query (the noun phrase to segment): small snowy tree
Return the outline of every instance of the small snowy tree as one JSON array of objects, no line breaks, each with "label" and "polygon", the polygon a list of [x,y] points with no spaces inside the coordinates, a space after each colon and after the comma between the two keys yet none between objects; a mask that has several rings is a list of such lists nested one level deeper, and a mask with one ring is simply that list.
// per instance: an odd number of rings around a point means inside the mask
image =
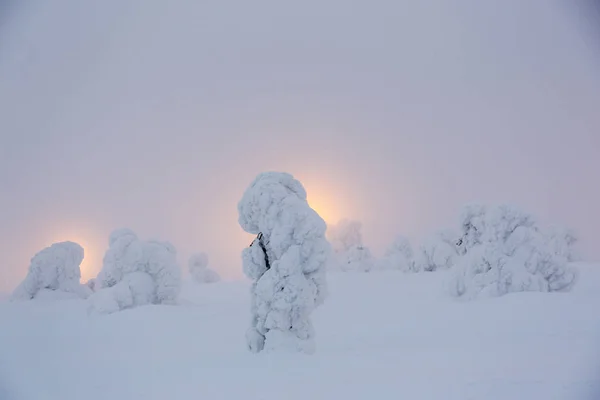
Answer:
[{"label": "small snowy tree", "polygon": [[354,221],[342,219],[339,223],[328,228],[328,237],[331,243],[334,253],[335,261],[332,265],[343,271],[353,271],[368,272],[374,267],[375,261],[369,249],[363,245],[361,232],[362,224],[358,221]]},{"label": "small snowy tree", "polygon": [[31,263],[26,277],[13,293],[11,299],[14,300],[29,300],[34,298],[42,291],[54,291],[67,293],[77,297],[84,298],[88,297],[91,293],[90,289],[80,283],[81,274],[80,269],[80,265],[84,257],[84,250],[79,244],[67,241],[54,244],[40,251],[31,259]]},{"label": "small snowy tree", "polygon": [[91,312],[108,313],[147,304],[175,304],[180,290],[180,271],[176,261],[176,250],[169,242],[153,241],[140,241],[132,230],[126,229],[118,229],[111,234],[109,240],[109,248],[105,255],[102,269],[94,283],[96,292],[89,299]]},{"label": "small snowy tree", "polygon": [[190,275],[195,283],[211,283],[218,282],[220,278],[219,274],[215,271],[209,268],[208,267],[208,255],[202,252],[202,253],[193,254],[190,258],[188,262],[188,267]]},{"label": "small snowy tree", "polygon": [[568,229],[557,227],[550,227],[545,235],[546,239],[546,243],[556,256],[561,257],[568,262],[579,261],[579,256],[575,248],[577,241],[575,233]]},{"label": "small snowy tree", "polygon": [[[485,211],[477,216],[478,224],[464,224],[463,238],[466,245],[463,249],[465,254],[460,260],[455,271],[455,275],[450,284],[450,289],[453,294],[460,297],[471,298],[482,295],[499,296],[510,292],[529,291],[567,291],[575,281],[575,271],[567,266],[565,258],[557,255],[553,248],[548,245],[548,240],[538,227],[534,219],[529,215],[509,206],[499,206],[487,208],[479,207]],[[477,240],[465,239],[477,237]]]},{"label": "small snowy tree", "polygon": [[240,226],[247,232],[258,235],[251,245],[242,252],[243,271],[252,280],[251,325],[245,336],[249,350],[255,352],[282,349],[311,353],[315,350],[314,333],[310,317],[311,312],[324,301],[326,293],[326,279],[325,266],[329,260],[330,246],[325,237],[326,225],[322,218],[308,205],[306,192],[302,184],[287,173],[267,172],[259,175],[246,190],[238,206]]},{"label": "small snowy tree", "polygon": [[438,233],[425,239],[423,243],[420,247],[415,258],[415,269],[419,271],[425,271],[429,272],[433,271],[449,269],[454,265],[459,254],[459,247],[455,244],[458,240],[450,233],[446,231]]},{"label": "small snowy tree", "polygon": [[385,270],[397,270],[405,272],[411,272],[415,271],[414,253],[408,239],[403,236],[398,236],[386,250],[384,256],[379,263],[379,268]]},{"label": "small snowy tree", "polygon": [[485,206],[477,204],[470,204],[464,207],[460,215],[460,220],[462,235],[458,240],[457,244],[459,248],[459,252],[461,255],[466,253],[468,249],[473,247],[482,243],[482,236],[485,230],[485,218],[486,210]]}]

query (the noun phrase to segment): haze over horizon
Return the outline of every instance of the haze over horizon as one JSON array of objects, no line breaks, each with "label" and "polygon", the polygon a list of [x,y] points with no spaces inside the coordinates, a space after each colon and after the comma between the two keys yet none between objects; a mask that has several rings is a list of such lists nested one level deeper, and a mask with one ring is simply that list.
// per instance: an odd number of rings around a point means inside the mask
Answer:
[{"label": "haze over horizon", "polygon": [[330,224],[345,216],[363,222],[365,242],[379,253],[400,232],[415,240],[440,228],[456,226],[461,205],[474,201],[515,204],[547,223],[567,226],[578,233],[584,258],[599,261],[600,147],[600,57],[583,33],[570,9],[554,1],[485,3],[405,2],[384,1],[350,6],[341,0],[284,5],[274,0],[224,5],[220,2],[105,1],[90,4],[69,0],[58,3],[36,1],[0,7],[0,66],[0,291],[11,291],[25,275],[31,256],[54,241],[75,240],[86,248],[85,279],[98,272],[111,230],[129,226],[142,237],[169,240],[177,247],[183,266],[191,252],[208,251],[212,266],[227,278],[242,277],[239,253],[251,238],[238,227],[236,206],[246,186],[263,170],[289,171],[306,186],[310,201]]}]

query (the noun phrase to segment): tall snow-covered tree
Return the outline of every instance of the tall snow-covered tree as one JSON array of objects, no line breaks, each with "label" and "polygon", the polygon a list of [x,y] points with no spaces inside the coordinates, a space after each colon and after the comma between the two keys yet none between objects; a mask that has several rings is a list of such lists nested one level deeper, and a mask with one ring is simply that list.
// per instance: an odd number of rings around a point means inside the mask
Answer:
[{"label": "tall snow-covered tree", "polygon": [[251,290],[251,325],[246,334],[248,347],[251,352],[270,351],[281,349],[311,353],[315,350],[314,332],[310,317],[311,312],[324,301],[326,293],[326,274],[325,267],[329,259],[330,245],[325,238],[326,225],[322,218],[308,205],[306,192],[302,184],[288,173],[267,172],[259,174],[244,193],[238,205],[239,224],[246,232],[258,235],[251,245],[242,251],[243,271],[253,282]]},{"label": "tall snow-covered tree", "polygon": [[477,215],[467,223],[463,223],[463,247],[464,255],[458,263],[450,288],[452,293],[457,296],[471,298],[481,295],[498,296],[511,292],[526,291],[561,291],[568,290],[574,282],[576,277],[575,271],[567,265],[567,260],[559,255],[548,243],[547,237],[538,227],[534,218],[530,215],[510,206],[499,206],[495,207],[476,207],[481,212],[464,214]]},{"label": "tall snow-covered tree", "polygon": [[12,295],[11,300],[29,300],[34,298],[42,291],[54,291],[66,293],[81,298],[86,298],[91,294],[91,290],[86,286],[80,283],[81,276],[80,265],[84,257],[84,250],[79,244],[67,241],[53,244],[37,253],[31,260],[27,276],[15,290]]},{"label": "tall snow-covered tree", "polygon": [[209,268],[208,267],[209,260],[207,254],[203,252],[192,255],[188,262],[188,270],[193,281],[197,283],[211,283],[218,282],[220,278],[219,274],[215,271]]},{"label": "tall snow-covered tree", "polygon": [[362,226],[361,222],[346,219],[342,219],[338,224],[328,227],[327,234],[332,246],[334,253],[334,262],[332,262],[332,266],[343,271],[355,271],[368,272],[374,267],[375,261],[368,247],[363,245],[361,232]]},{"label": "tall snow-covered tree", "polygon": [[175,248],[169,242],[153,241],[141,241],[134,232],[128,229],[118,229],[111,234],[109,240],[109,248],[105,255],[103,262],[103,268],[94,282],[95,292],[90,298],[90,312],[109,313],[146,304],[175,304],[180,290],[180,270],[177,264]]}]

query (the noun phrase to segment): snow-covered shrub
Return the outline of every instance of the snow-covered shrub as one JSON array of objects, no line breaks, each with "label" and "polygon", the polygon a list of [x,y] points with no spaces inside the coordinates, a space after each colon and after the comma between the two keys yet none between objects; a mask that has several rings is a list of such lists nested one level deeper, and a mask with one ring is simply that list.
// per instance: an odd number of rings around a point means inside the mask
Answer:
[{"label": "snow-covered shrub", "polygon": [[415,262],[414,269],[417,271],[424,271],[428,272],[433,271],[449,269],[455,264],[460,252],[459,241],[459,235],[449,230],[439,232],[425,239],[421,245],[415,257]]},{"label": "snow-covered shrub", "polygon": [[328,227],[327,234],[334,252],[334,261],[330,266],[343,271],[352,271],[369,272],[375,265],[375,261],[369,249],[363,245],[361,232],[362,224],[358,221],[343,219],[336,225]]},{"label": "snow-covered shrub", "polygon": [[103,262],[103,267],[95,281],[95,293],[90,298],[90,311],[104,313],[114,312],[127,308],[148,304],[175,304],[180,290],[180,270],[177,264],[175,248],[169,242],[153,241],[141,241],[130,229],[118,229],[111,234],[109,240],[109,248],[105,255]]},{"label": "snow-covered shrub", "polygon": [[460,220],[462,237],[458,239],[457,245],[458,245],[460,254],[465,254],[469,248],[482,243],[482,239],[481,238],[485,230],[485,220],[486,210],[485,206],[477,204],[470,204],[464,207],[460,215]]},{"label": "snow-covered shrub", "polygon": [[315,347],[313,327],[310,318],[311,312],[324,301],[326,293],[326,274],[325,267],[329,259],[330,245],[325,238],[326,225],[322,218],[308,205],[306,192],[302,184],[288,173],[269,172],[258,175],[247,189],[238,205],[239,224],[246,232],[258,235],[251,245],[242,251],[243,271],[253,282],[251,290],[251,325],[246,334],[248,349],[253,352],[282,349],[312,353]]},{"label": "snow-covered shrub", "polygon": [[569,289],[576,279],[575,271],[567,266],[567,259],[558,255],[548,243],[547,237],[538,227],[533,217],[510,206],[479,207],[483,212],[477,213],[476,223],[463,223],[463,248],[464,256],[460,258],[455,269],[455,275],[450,284],[450,291],[456,296],[471,298],[481,295],[498,296],[511,292],[528,291],[561,291]]},{"label": "snow-covered shrub", "polygon": [[411,272],[415,271],[414,253],[408,239],[403,236],[398,236],[386,250],[382,259],[378,263],[379,269],[388,270],[397,270],[405,272]]},{"label": "snow-covered shrub", "polygon": [[579,256],[575,248],[577,241],[575,233],[567,229],[556,227],[552,227],[547,230],[546,236],[546,243],[555,255],[561,257],[569,262],[579,261]]},{"label": "snow-covered shrub", "polygon": [[12,300],[29,300],[35,298],[40,291],[57,291],[67,293],[75,297],[86,298],[91,294],[91,290],[80,283],[81,274],[80,269],[80,265],[84,257],[84,250],[79,244],[67,241],[54,244],[40,251],[31,259],[31,263],[26,277],[22,283],[16,288],[11,297]]},{"label": "snow-covered shrub", "polygon": [[93,293],[96,289],[96,278],[91,278],[85,283],[85,287],[86,285]]},{"label": "snow-covered shrub", "polygon": [[361,229],[362,231],[362,223],[354,220],[342,219],[337,224],[329,226],[327,229],[327,236],[331,244],[332,250],[337,253],[343,252],[352,247],[359,246],[363,244]]},{"label": "snow-covered shrub", "polygon": [[208,267],[208,255],[205,253],[198,253],[191,256],[188,262],[188,269],[191,276],[194,282],[199,283],[211,283],[218,282],[220,278],[219,274],[215,271],[209,268]]}]

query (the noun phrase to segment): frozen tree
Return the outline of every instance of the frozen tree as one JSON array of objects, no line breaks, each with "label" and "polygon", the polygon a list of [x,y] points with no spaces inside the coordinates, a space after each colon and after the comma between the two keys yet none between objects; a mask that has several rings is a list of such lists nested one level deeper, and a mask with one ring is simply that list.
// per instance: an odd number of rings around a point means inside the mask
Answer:
[{"label": "frozen tree", "polygon": [[202,252],[202,253],[193,254],[190,258],[188,262],[188,267],[190,275],[196,283],[211,283],[218,282],[220,278],[219,274],[215,271],[209,268],[208,267],[208,255]]},{"label": "frozen tree", "polygon": [[342,219],[335,225],[329,226],[327,230],[327,235],[331,244],[333,251],[337,253],[343,252],[353,247],[360,246],[362,245],[362,223],[354,220]]},{"label": "frozen tree", "polygon": [[285,349],[310,353],[314,351],[314,333],[310,317],[311,312],[324,301],[326,293],[326,266],[330,252],[330,245],[325,238],[326,225],[322,218],[308,205],[306,191],[300,182],[288,173],[268,172],[258,175],[247,189],[238,205],[239,224],[246,232],[258,235],[251,245],[242,252],[243,271],[253,282],[251,290],[251,325],[246,334],[248,349],[253,352]]},{"label": "frozen tree", "polygon": [[80,283],[81,274],[80,269],[80,265],[84,257],[84,250],[79,244],[67,241],[53,244],[37,253],[31,260],[27,276],[21,284],[17,287],[12,295],[12,300],[29,300],[34,298],[42,291],[57,291],[71,294],[77,297],[84,298],[88,297],[91,293],[90,289]]},{"label": "frozen tree", "polygon": [[93,292],[95,292],[96,288],[96,278],[91,278],[84,284]]},{"label": "frozen tree", "polygon": [[328,228],[328,237],[331,243],[334,253],[334,261],[333,266],[344,271],[355,271],[368,272],[374,267],[375,263],[374,259],[369,249],[363,245],[361,232],[362,224],[358,221],[354,221],[343,219],[339,223]]},{"label": "frozen tree", "polygon": [[397,236],[390,246],[387,248],[383,257],[379,262],[379,268],[386,270],[397,270],[405,272],[411,272],[415,271],[414,253],[408,239],[403,236]]},{"label": "frozen tree", "polygon": [[481,237],[485,230],[485,220],[486,210],[485,206],[477,204],[470,204],[462,208],[460,218],[462,237],[458,239],[457,245],[458,245],[460,254],[465,254],[469,248],[482,243]]},{"label": "frozen tree", "polygon": [[169,242],[153,241],[141,241],[130,229],[118,229],[111,234],[109,240],[109,248],[105,255],[102,269],[94,283],[96,293],[90,297],[90,311],[105,313],[115,312],[124,309],[147,304],[175,304],[180,290],[180,271],[176,261],[176,250]]},{"label": "frozen tree", "polygon": [[555,255],[560,257],[569,262],[578,261],[579,257],[575,249],[575,246],[577,242],[577,237],[571,230],[558,227],[550,227],[546,233],[546,243]]},{"label": "frozen tree", "polygon": [[[566,265],[567,260],[559,255],[548,243],[548,239],[538,227],[533,217],[510,206],[499,206],[488,208],[477,216],[477,223],[464,225],[463,239],[467,245],[463,247],[465,255],[459,260],[450,288],[454,295],[469,298],[481,295],[498,296],[511,292],[528,291],[567,291],[575,281],[575,271]],[[476,237],[477,240],[466,239]]]},{"label": "frozen tree", "polygon": [[455,244],[459,241],[450,233],[446,230],[425,239],[419,249],[415,257],[415,270],[431,272],[429,271],[443,270],[451,268],[455,263],[459,255],[459,247]]}]

